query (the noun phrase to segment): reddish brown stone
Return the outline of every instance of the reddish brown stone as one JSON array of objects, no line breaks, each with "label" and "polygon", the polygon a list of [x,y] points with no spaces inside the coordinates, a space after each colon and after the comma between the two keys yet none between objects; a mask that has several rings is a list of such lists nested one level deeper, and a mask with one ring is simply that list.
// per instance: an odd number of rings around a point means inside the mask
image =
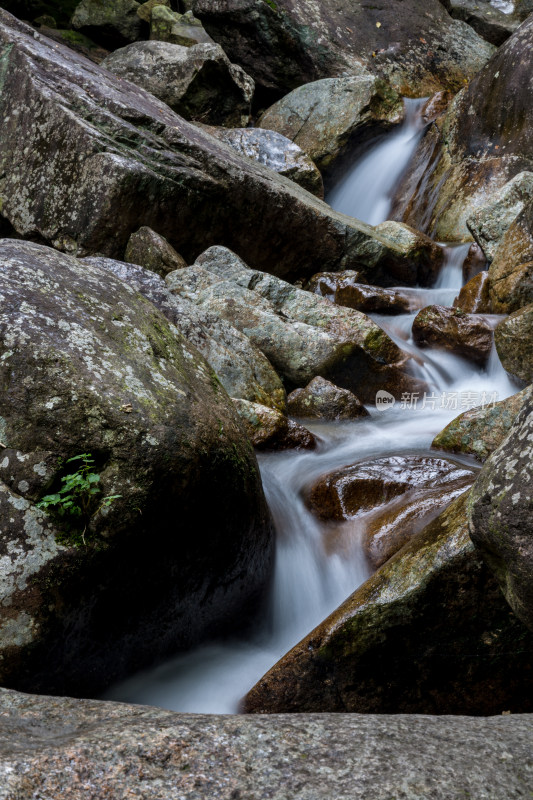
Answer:
[{"label": "reddish brown stone", "polygon": [[482,317],[472,314],[467,314],[459,309],[450,308],[438,305],[433,305],[421,310],[414,320],[412,331],[414,340],[419,347],[435,347],[446,350],[482,366],[487,362],[492,348],[493,336],[491,327]]},{"label": "reddish brown stone", "polygon": [[492,306],[490,296],[490,289],[489,272],[483,271],[471,278],[461,290],[459,294],[453,302],[453,306],[468,314],[485,313],[492,313]]}]

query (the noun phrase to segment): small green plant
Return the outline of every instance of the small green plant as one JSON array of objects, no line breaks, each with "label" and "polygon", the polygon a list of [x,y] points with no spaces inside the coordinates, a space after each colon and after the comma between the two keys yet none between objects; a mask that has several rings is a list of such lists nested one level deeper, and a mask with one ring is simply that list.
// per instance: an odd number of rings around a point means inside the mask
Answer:
[{"label": "small green plant", "polygon": [[63,520],[70,530],[81,530],[81,539],[85,545],[85,532],[90,521],[101,509],[108,507],[122,495],[111,495],[101,498],[102,490],[100,486],[100,475],[95,472],[95,461],[90,453],[83,453],[67,460],[66,464],[78,464],[77,470],[61,478],[61,488],[55,493],[44,496],[36,506],[51,515]]}]

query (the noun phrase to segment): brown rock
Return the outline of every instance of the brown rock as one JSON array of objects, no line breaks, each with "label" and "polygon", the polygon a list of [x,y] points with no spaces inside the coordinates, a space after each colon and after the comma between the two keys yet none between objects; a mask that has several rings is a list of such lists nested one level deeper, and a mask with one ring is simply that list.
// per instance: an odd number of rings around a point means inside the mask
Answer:
[{"label": "brown rock", "polygon": [[358,310],[367,313],[375,312],[385,314],[407,313],[416,307],[416,302],[406,294],[399,291],[370,286],[357,282],[361,273],[351,272],[327,273],[317,273],[309,282],[306,289],[327,298],[338,305]]},{"label": "brown rock", "polygon": [[510,374],[527,383],[531,383],[533,379],[533,303],[514,312],[497,326],[494,333],[494,338],[497,351],[503,366]]},{"label": "brown rock", "polygon": [[343,389],[320,377],[315,377],[306,387],[294,390],[287,398],[288,413],[296,417],[328,419],[326,420],[351,419],[369,415],[364,406],[356,396],[347,389]]},{"label": "brown rock", "polygon": [[484,271],[479,273],[468,281],[453,302],[453,306],[468,314],[487,313],[492,313],[492,306],[490,298],[490,284],[488,272]]},{"label": "brown rock", "polygon": [[490,275],[491,273],[490,293],[492,306],[495,313],[511,313],[533,302],[533,260],[526,263],[521,263],[507,271],[505,266],[497,262],[491,266]]},{"label": "brown rock", "polygon": [[309,431],[277,410],[255,403],[240,399],[234,399],[234,403],[240,416],[244,423],[247,432],[255,448],[261,450],[312,449],[316,448],[316,439]]},{"label": "brown rock", "polygon": [[471,244],[464,262],[463,263],[463,283],[468,283],[473,277],[486,269],[487,261],[484,253],[481,247],[475,242]]},{"label": "brown rock", "polygon": [[445,459],[433,457],[411,456],[391,456],[384,458],[361,462],[339,469],[319,479],[310,489],[308,495],[308,504],[317,517],[323,520],[339,521],[353,518],[361,512],[376,508],[413,489],[433,489],[471,475],[471,471],[460,467]]},{"label": "brown rock", "polygon": [[452,93],[445,91],[440,91],[431,96],[421,110],[421,117],[425,124],[428,124],[434,121],[445,113],[453,97]]},{"label": "brown rock", "polygon": [[421,310],[414,320],[412,331],[414,340],[419,347],[435,347],[443,349],[481,365],[485,364],[489,358],[492,347],[493,336],[491,327],[483,318],[473,314],[466,314],[460,310],[437,305],[433,305]]},{"label": "brown rock", "polygon": [[187,263],[168,242],[165,238],[148,227],[144,226],[131,235],[127,245],[124,260],[128,263],[137,264],[164,277],[171,271],[187,267]]}]

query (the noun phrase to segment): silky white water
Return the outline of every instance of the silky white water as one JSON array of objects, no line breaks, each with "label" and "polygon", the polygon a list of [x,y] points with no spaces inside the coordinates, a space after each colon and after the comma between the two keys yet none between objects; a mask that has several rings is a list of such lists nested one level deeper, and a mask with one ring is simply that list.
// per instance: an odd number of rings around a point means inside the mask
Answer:
[{"label": "silky white water", "polygon": [[[266,618],[258,622],[255,635],[246,640],[226,641],[203,646],[125,681],[108,692],[105,698],[154,705],[174,710],[217,713],[236,713],[243,696],[278,659],[325,618],[368,577],[369,573],[360,542],[362,532],[352,528],[352,535],[342,541],[342,547],[332,547],[325,528],[307,509],[302,498],[302,491],[319,476],[336,468],[370,458],[403,453],[427,454],[434,436],[450,421],[466,408],[503,399],[518,390],[504,371],[494,350],[486,368],[482,370],[460,358],[439,350],[420,350],[411,339],[411,327],[416,313],[373,317],[413,358],[413,373],[428,383],[429,390],[420,396],[410,395],[383,411],[370,407],[370,417],[351,422],[315,423],[307,426],[320,437],[319,449],[309,452],[288,452],[264,455],[259,458],[266,496],[276,525],[277,539],[275,571]],[[468,247],[446,247],[446,263],[434,289],[405,289],[415,298],[420,308],[433,303],[451,305],[462,284],[462,264]],[[387,150],[391,143],[383,142],[380,146]],[[371,152],[364,157],[374,159],[376,154]]]}]

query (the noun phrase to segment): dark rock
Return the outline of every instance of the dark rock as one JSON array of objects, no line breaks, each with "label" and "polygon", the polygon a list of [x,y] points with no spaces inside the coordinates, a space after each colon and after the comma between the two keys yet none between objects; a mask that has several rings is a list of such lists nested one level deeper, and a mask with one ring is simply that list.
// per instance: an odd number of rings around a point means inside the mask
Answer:
[{"label": "dark rock", "polygon": [[239,398],[284,411],[286,407],[286,394],[279,377],[262,352],[253,345],[247,337],[227,322],[208,309],[202,309],[172,294],[159,276],[138,266],[103,258],[90,257],[84,260],[112,273],[150,300],[202,355],[211,366],[225,389],[232,398]]},{"label": "dark rock", "polygon": [[522,405],[527,389],[520,392],[502,401],[482,407],[470,409],[457,417],[444,428],[433,440],[432,447],[454,453],[463,453],[473,455],[481,461],[485,461],[492,452],[500,445],[507,435]]},{"label": "dark rock", "polygon": [[503,235],[495,252],[489,271],[491,286],[491,298],[494,310],[499,313],[508,313],[519,309],[533,302],[533,283],[531,271],[531,265],[533,261],[533,203],[529,203],[510,225]]},{"label": "dark rock", "polygon": [[326,298],[338,305],[358,310],[367,313],[395,314],[408,313],[418,307],[416,299],[403,292],[397,290],[380,288],[359,283],[360,273],[344,271],[337,273],[319,273],[311,278],[305,289]]},{"label": "dark rock", "polygon": [[494,339],[497,351],[503,366],[510,374],[529,384],[533,381],[533,303],[514,312],[497,326],[494,333]]},{"label": "dark rock", "polygon": [[0,689],[0,740],[1,744],[0,779],[6,798],[26,798],[30,793],[52,800],[64,800],[70,795],[79,800],[93,800],[97,797],[133,798],[163,797],[167,800],[240,797],[284,800],[288,797],[331,798],[338,800],[386,800],[396,797],[448,800],[461,796],[499,800],[515,800],[526,795],[533,780],[533,770],[530,759],[533,718],[527,714],[486,717],[325,714],[315,715],[263,716],[184,714],[137,705],[25,695]]},{"label": "dark rock", "polygon": [[369,415],[364,406],[354,394],[347,390],[340,388],[320,377],[316,377],[304,388],[294,390],[287,398],[288,413],[296,417],[325,419],[329,420],[352,419]]},{"label": "dark rock", "polygon": [[314,449],[316,445],[316,439],[306,428],[292,420],[277,410],[244,400],[234,400],[235,405],[254,447],[259,450],[270,450],[279,451],[289,449]]},{"label": "dark rock", "polygon": [[380,132],[382,133],[401,121],[403,114],[402,100],[389,86],[362,68],[357,74],[315,81],[296,88],[264,112],[258,123],[261,128],[277,131],[298,144],[313,160],[322,172],[343,154],[352,150]]},{"label": "dark rock", "polygon": [[157,97],[185,119],[197,120],[214,125],[244,126],[250,121],[250,108],[254,90],[253,80],[239,67],[230,63],[222,48],[215,44],[202,44],[186,47],[161,41],[134,42],[112,53],[102,62],[102,66],[118,76],[129,80]]},{"label": "dark rock", "polygon": [[137,13],[140,3],[135,0],[90,0],[82,0],[77,6],[71,21],[72,27],[105,46],[112,48],[136,41],[141,36],[141,20]]},{"label": "dark rock", "polygon": [[[0,142],[0,159],[4,176],[0,188],[3,215],[22,237],[44,240],[59,249],[83,255],[96,254],[122,258],[130,234],[145,225],[159,232],[190,263],[208,246],[221,243],[234,249],[254,267],[276,270],[279,275],[301,277],[325,270],[364,265],[370,274],[386,275],[409,265],[423,265],[430,253],[404,250],[370,227],[339,214],[292,183],[229,149],[195,126],[183,120],[148,93],[54,43],[0,9],[0,46],[5,46],[4,79],[0,87],[0,114],[7,119]],[[276,259],[272,259],[273,242],[276,246]]]},{"label": "dark rock", "polygon": [[531,140],[533,124],[533,86],[530,80],[530,55],[533,44],[533,17],[529,17],[453,101],[445,118],[430,128],[422,141],[405,178],[402,201],[394,207],[394,219],[401,219],[441,241],[469,241],[467,221],[476,210],[486,204],[487,199],[520,173],[531,170]]},{"label": "dark rock", "polygon": [[486,269],[487,265],[487,261],[482,249],[477,243],[473,243],[470,247],[463,263],[463,283],[468,283],[473,277]]},{"label": "dark rock", "polygon": [[416,456],[391,456],[357,463],[334,471],[320,478],[308,491],[308,504],[317,517],[323,520],[345,520],[350,519],[365,511],[373,510],[412,490],[431,490],[461,481],[471,476],[472,471],[458,466],[443,458]]},{"label": "dark rock", "polygon": [[171,271],[187,267],[185,260],[176,252],[166,239],[147,227],[142,227],[136,232],[131,235],[126,248],[125,257],[126,262],[138,265],[159,275],[164,278]]},{"label": "dark rock", "polygon": [[[206,362],[152,304],[109,272],[37,244],[3,239],[0,243],[2,304],[0,325],[2,358],[0,387],[2,459],[0,490],[2,529],[2,584],[0,634],[0,679],[3,685],[27,689],[72,693],[97,692],[113,681],[181,647],[188,646],[253,606],[269,578],[272,552],[271,528],[255,457],[233,406]],[[89,509],[79,528],[68,526],[68,519],[48,515],[33,503],[60,486],[60,478],[77,470],[65,460],[83,453],[92,454],[103,497],[119,495],[113,504]]]},{"label": "dark rock", "polygon": [[165,6],[169,9],[171,5],[170,0],[147,0],[146,2],[142,2],[138,9],[137,8],[137,13],[141,20],[147,23],[151,23],[152,11],[155,6]]},{"label": "dark rock", "polygon": [[305,83],[360,71],[361,65],[384,78],[402,95],[423,96],[444,88],[455,92],[477,72],[494,49],[464,23],[453,20],[438,0],[394,0],[378,6],[352,0],[323,0],[319,5],[307,0],[274,0],[267,2],[252,0],[194,0],[194,10],[208,31],[222,46],[232,60],[242,65],[262,87],[280,96]]},{"label": "dark rock", "polygon": [[488,271],[479,273],[468,281],[462,288],[459,294],[453,301],[453,306],[468,314],[492,313],[492,306],[490,296],[490,283]]},{"label": "dark rock", "polygon": [[473,28],[482,38],[498,47],[504,43],[520,24],[521,20],[515,14],[507,14],[491,3],[486,0],[444,0],[444,5],[454,19],[462,20]]},{"label": "dark rock", "polygon": [[225,319],[247,336],[266,356],[291,389],[304,385],[318,375],[357,394],[363,402],[374,402],[377,389],[384,389],[399,397],[405,391],[414,391],[421,388],[419,382],[405,372],[407,357],[381,328],[364,315],[356,311],[336,306],[308,292],[301,290],[274,276],[249,269],[241,259],[225,247],[211,247],[190,268],[167,275],[166,281],[172,292]]},{"label": "dark rock", "polygon": [[473,488],[468,508],[471,538],[498,580],[505,597],[516,614],[529,628],[533,628],[533,544],[531,514],[533,403],[531,390],[529,389],[508,435],[486,462]]},{"label": "dark rock", "polygon": [[412,330],[413,339],[419,347],[435,347],[446,350],[481,365],[486,364],[492,349],[493,336],[491,327],[484,318],[473,314],[464,313],[459,309],[433,305],[421,310],[415,318]]},{"label": "dark rock", "polygon": [[329,617],[274,666],[245,697],[245,711],[254,713],[347,711],[360,713],[471,714],[487,715],[527,711],[533,706],[533,636],[511,611],[495,579],[470,540],[466,515],[466,494],[461,495],[443,513],[396,554]]},{"label": "dark rock", "polygon": [[303,188],[321,199],[325,196],[322,175],[312,160],[300,147],[285,136],[275,131],[256,128],[242,128],[234,129],[206,127],[208,133],[227,144],[242,155],[252,158],[267,167],[297,183]]}]

